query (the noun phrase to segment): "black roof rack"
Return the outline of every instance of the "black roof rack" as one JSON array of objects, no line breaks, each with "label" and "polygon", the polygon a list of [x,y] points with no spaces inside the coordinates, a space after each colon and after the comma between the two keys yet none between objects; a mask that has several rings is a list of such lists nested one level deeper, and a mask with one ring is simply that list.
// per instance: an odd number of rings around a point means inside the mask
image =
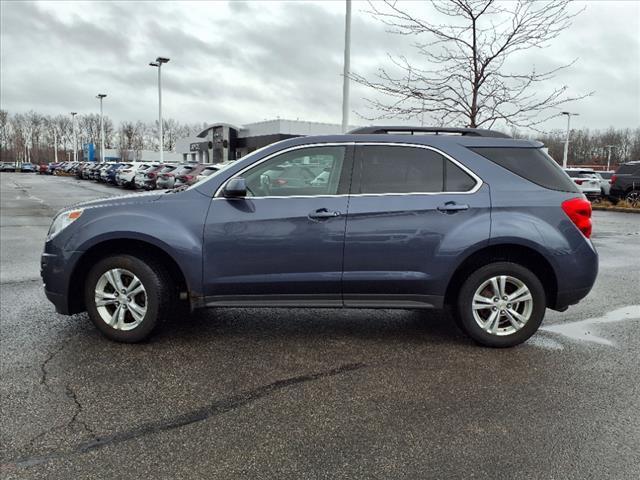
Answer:
[{"label": "black roof rack", "polygon": [[357,128],[346,133],[349,134],[386,134],[401,133],[414,135],[416,132],[421,133],[431,133],[436,135],[441,134],[458,134],[464,136],[511,138],[510,136],[500,132],[485,129],[469,128],[430,127],[395,126],[370,126]]}]

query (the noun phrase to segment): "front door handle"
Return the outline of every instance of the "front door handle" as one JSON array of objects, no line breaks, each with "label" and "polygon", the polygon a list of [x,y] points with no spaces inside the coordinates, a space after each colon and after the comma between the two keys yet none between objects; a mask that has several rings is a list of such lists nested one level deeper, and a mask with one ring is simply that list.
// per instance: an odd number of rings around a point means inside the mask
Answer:
[{"label": "front door handle", "polygon": [[452,201],[449,201],[444,204],[437,207],[437,210],[444,213],[455,213],[459,211],[468,210],[470,205],[464,204],[458,204]]},{"label": "front door handle", "polygon": [[308,215],[309,218],[318,220],[321,219],[325,219],[337,217],[342,214],[338,211],[331,211],[325,208],[321,208],[310,213]]}]

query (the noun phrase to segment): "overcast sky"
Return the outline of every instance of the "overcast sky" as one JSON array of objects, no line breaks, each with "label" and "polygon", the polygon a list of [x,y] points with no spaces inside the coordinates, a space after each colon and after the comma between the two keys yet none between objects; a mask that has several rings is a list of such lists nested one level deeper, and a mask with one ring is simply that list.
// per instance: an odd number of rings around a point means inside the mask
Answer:
[{"label": "overcast sky", "polygon": [[[163,68],[163,115],[185,122],[225,122],[241,124],[279,117],[284,118],[341,123],[342,64],[344,35],[344,2],[165,2],[43,2],[1,1],[1,55],[0,106],[12,113],[34,110],[53,115],[75,111],[89,113],[98,111],[97,93],[106,93],[105,113],[116,121],[157,119],[157,70],[147,64],[159,55],[172,58]],[[572,122],[577,128],[640,127],[640,1],[590,1],[576,4],[587,7],[574,24],[545,50],[524,52],[512,61],[515,67],[554,67],[579,57],[577,65],[559,75],[551,86],[569,85],[572,95],[596,91],[593,96],[567,108],[582,114]],[[352,69],[365,75],[388,63],[386,53],[411,55],[411,39],[385,32],[385,27],[366,13],[367,3],[353,2]],[[355,84],[352,88],[351,110],[371,117],[363,99],[373,93]],[[545,125],[545,129],[564,128],[564,120],[556,119]],[[351,113],[352,124],[370,124]]]}]

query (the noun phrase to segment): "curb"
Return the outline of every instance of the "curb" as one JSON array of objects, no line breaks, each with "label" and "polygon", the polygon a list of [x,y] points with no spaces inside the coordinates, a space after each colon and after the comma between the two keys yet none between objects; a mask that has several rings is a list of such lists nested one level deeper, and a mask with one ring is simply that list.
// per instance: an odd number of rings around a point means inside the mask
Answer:
[{"label": "curb", "polygon": [[640,209],[633,209],[617,207],[603,207],[595,205],[592,205],[592,210],[607,211],[619,212],[626,213],[631,213],[640,214]]}]

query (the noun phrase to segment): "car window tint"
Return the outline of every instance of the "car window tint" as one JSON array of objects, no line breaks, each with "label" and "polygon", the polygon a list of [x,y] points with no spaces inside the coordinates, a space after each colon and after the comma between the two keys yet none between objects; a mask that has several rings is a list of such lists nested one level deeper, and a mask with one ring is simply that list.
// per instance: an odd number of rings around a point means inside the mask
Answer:
[{"label": "car window tint", "polygon": [[445,191],[450,192],[466,192],[474,188],[476,184],[476,180],[468,174],[461,168],[452,162],[445,159]]},{"label": "car window tint", "polygon": [[548,189],[578,193],[579,189],[569,177],[571,170],[565,173],[559,165],[547,154],[539,148],[513,147],[472,147],[471,150],[487,159],[521,177],[531,182]]},{"label": "car window tint", "polygon": [[360,180],[359,191],[354,193],[367,194],[426,192],[443,192],[444,170],[444,163],[446,159],[441,155],[431,150],[422,148],[379,145],[365,145],[356,148],[356,160],[360,174]]},{"label": "car window tint", "polygon": [[287,152],[261,163],[243,174],[249,190],[249,194],[255,196],[294,196],[335,195],[337,191],[345,155],[346,148],[341,146],[333,146],[329,147],[310,147]]},{"label": "car window tint", "polygon": [[624,164],[619,167],[616,173],[619,174],[633,174],[637,172],[640,172],[640,164]]}]

